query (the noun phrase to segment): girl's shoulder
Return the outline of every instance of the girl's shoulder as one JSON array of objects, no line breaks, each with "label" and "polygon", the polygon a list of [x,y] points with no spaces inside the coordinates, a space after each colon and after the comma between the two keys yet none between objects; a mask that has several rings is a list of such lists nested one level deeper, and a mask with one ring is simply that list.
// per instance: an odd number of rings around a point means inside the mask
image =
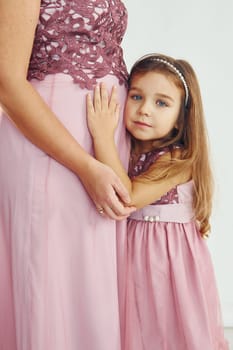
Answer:
[{"label": "girl's shoulder", "polygon": [[152,158],[154,162],[155,161],[161,157],[165,155],[167,155],[172,158],[175,156],[176,157],[180,154],[183,148],[183,145],[181,144],[176,143],[171,145],[152,150],[146,153],[141,155],[141,156],[149,159]]},{"label": "girl's shoulder", "polygon": [[130,163],[129,174],[132,177],[140,175],[143,172],[147,171],[151,165],[160,159],[167,156],[170,158],[174,157],[173,156],[177,157],[180,152],[182,151],[183,147],[181,144],[174,144],[172,145],[166,146],[158,149],[154,149],[150,151],[143,153],[138,156],[131,155]]}]

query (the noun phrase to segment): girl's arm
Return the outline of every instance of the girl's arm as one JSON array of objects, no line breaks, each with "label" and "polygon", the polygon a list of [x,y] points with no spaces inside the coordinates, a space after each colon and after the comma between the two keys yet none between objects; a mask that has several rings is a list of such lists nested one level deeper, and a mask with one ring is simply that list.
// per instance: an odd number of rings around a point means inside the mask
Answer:
[{"label": "girl's arm", "polygon": [[59,162],[77,174],[97,207],[103,207],[107,215],[114,219],[121,219],[129,214],[131,210],[123,206],[118,197],[124,202],[128,202],[129,198],[128,194],[118,177],[109,167],[97,161],[87,153],[83,149],[53,113],[37,92],[27,80],[27,73],[36,27],[38,20],[41,0],[0,0],[0,12],[1,16],[0,25],[0,103],[11,119],[17,127],[28,139],[42,150],[47,153]]},{"label": "girl's arm", "polygon": [[[153,182],[149,183],[143,183],[136,180],[131,181],[120,161],[114,140],[114,133],[118,122],[119,110],[119,106],[117,103],[117,96],[115,86],[112,90],[109,98],[108,93],[104,85],[95,87],[93,102],[89,93],[87,96],[87,114],[89,130],[92,134],[96,158],[105,164],[109,165],[121,179],[131,196],[131,205],[140,208],[153,202],[158,199],[164,194],[177,185],[189,181],[190,173],[183,173],[157,183]],[[169,154],[164,154],[163,159],[169,159],[170,155]]]}]

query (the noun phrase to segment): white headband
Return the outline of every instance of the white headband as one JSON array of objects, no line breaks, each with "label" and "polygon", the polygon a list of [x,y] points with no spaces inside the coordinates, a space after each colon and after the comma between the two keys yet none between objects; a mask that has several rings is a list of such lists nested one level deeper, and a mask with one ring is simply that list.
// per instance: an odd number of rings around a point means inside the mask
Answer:
[{"label": "white headband", "polygon": [[149,54],[142,57],[137,61],[136,62],[133,66],[133,68],[139,63],[144,60],[148,58],[155,61],[160,62],[166,65],[170,68],[176,73],[183,84],[185,91],[185,106],[187,106],[189,95],[188,86],[183,75],[182,74],[175,66],[175,65],[166,60],[162,58],[156,57],[156,56],[152,54]]}]

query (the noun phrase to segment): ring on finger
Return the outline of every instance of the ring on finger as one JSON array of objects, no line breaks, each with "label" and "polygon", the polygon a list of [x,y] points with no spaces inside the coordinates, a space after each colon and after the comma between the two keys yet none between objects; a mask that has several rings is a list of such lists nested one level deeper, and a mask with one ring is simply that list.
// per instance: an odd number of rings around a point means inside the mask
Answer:
[{"label": "ring on finger", "polygon": [[102,207],[98,209],[99,214],[101,214],[101,216],[104,212],[104,211],[103,207]]}]

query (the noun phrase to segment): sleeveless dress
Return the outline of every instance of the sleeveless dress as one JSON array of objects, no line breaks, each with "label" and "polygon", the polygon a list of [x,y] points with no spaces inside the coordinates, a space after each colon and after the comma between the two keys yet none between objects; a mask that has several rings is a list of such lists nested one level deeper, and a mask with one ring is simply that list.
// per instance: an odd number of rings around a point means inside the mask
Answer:
[{"label": "sleeveless dress", "polygon": [[[192,208],[193,181],[190,181],[174,188],[155,202],[133,213],[128,220],[127,242],[128,246],[125,266],[127,263],[127,285],[125,314],[123,315],[125,324],[125,350],[227,350],[228,346],[224,338],[219,300],[211,259],[205,240],[201,238]],[[136,164],[130,168],[130,176],[134,177],[145,171],[163,154],[169,150],[165,149],[149,152],[141,155]]]},{"label": "sleeveless dress", "polygon": [[[31,143],[20,133],[7,116],[3,114],[0,124],[0,350],[120,350],[119,299],[118,295],[117,268],[116,232],[122,233],[126,231],[126,221],[117,224],[112,220],[101,217],[75,174],[54,160]],[[114,83],[118,86],[119,99],[122,105],[125,101],[127,72],[120,45],[126,28],[127,14],[125,7],[120,0],[42,0],[40,14],[28,74],[28,79],[57,116],[87,152],[92,153],[92,141],[87,128],[85,103],[87,91],[99,81],[103,81],[110,89]],[[122,119],[115,136],[122,162],[127,166],[128,162],[128,144]]]}]

